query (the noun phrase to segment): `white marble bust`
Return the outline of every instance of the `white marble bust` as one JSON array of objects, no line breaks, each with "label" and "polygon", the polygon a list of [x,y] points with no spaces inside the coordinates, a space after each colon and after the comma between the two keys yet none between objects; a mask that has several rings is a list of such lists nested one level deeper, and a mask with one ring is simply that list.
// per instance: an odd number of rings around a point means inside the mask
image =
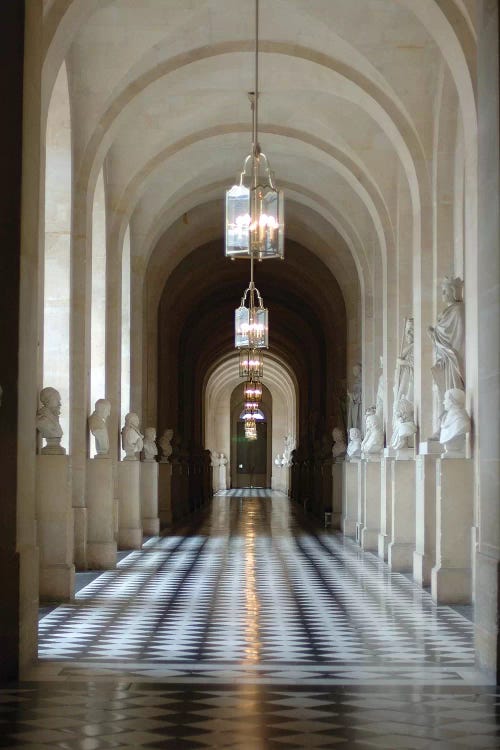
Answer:
[{"label": "white marble bust", "polygon": [[444,447],[445,451],[445,455],[460,457],[465,457],[465,437],[466,433],[470,432],[471,426],[470,418],[465,408],[465,393],[462,389],[453,388],[446,391],[443,403],[445,411],[444,417],[441,423],[440,436],[440,442]]},{"label": "white marble bust", "polygon": [[394,411],[394,415],[393,433],[391,443],[391,447],[398,450],[403,450],[410,447],[410,441],[417,431],[417,428],[414,422],[414,410],[413,405],[402,395]]},{"label": "white marble bust", "polygon": [[143,436],[139,429],[139,418],[136,413],[130,412],[125,417],[125,424],[121,431],[122,441],[122,447],[126,454],[125,460],[137,460],[136,452],[138,453],[143,449]]},{"label": "white marble bust", "polygon": [[41,454],[59,454],[64,455],[66,451],[60,444],[63,432],[59,419],[61,408],[61,400],[59,392],[55,388],[49,387],[44,387],[40,393],[40,401],[43,405],[37,410],[36,421],[36,427],[42,438],[46,439],[46,446],[42,448]]},{"label": "white marble bust", "polygon": [[172,428],[166,428],[163,433],[159,440],[159,446],[161,450],[161,462],[168,462],[173,450],[171,443],[174,433]]},{"label": "white marble bust", "polygon": [[349,431],[349,442],[347,448],[347,455],[351,458],[359,458],[361,455],[361,448],[362,438],[361,431],[357,428],[351,428]]},{"label": "white marble bust", "polygon": [[144,455],[144,461],[150,462],[155,461],[156,456],[158,455],[158,451],[156,443],[156,428],[152,427],[146,427],[144,435],[143,449]]},{"label": "white marble bust", "polygon": [[332,448],[332,457],[336,459],[344,457],[347,451],[347,447],[344,436],[344,433],[342,429],[337,427],[332,430],[333,447]]},{"label": "white marble bust", "polygon": [[366,418],[366,433],[361,445],[361,450],[363,454],[369,454],[373,455],[382,453],[384,445],[384,434],[376,413],[367,413]]},{"label": "white marble bust", "polygon": [[88,426],[95,439],[95,443],[97,458],[102,457],[107,457],[109,454],[109,438],[107,425],[106,421],[110,414],[111,408],[110,402],[106,399],[98,399],[95,403],[95,409],[88,419]]}]

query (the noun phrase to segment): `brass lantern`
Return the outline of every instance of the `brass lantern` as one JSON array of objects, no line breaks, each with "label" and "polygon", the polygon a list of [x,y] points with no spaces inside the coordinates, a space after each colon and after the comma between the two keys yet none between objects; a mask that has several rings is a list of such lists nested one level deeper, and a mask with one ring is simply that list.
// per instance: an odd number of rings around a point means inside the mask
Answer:
[{"label": "brass lantern", "polygon": [[263,356],[261,351],[257,349],[240,349],[239,366],[239,377],[247,380],[254,379],[259,379],[263,377]]},{"label": "brass lantern", "polygon": [[244,399],[246,403],[251,404],[253,403],[256,404],[260,403],[262,399],[262,385],[259,381],[255,381],[251,380],[246,382],[244,388]]},{"label": "brass lantern", "polygon": [[235,348],[242,349],[257,349],[268,348],[269,323],[268,322],[268,310],[264,306],[262,297],[252,281],[251,281],[242,298],[240,307],[235,310]]}]

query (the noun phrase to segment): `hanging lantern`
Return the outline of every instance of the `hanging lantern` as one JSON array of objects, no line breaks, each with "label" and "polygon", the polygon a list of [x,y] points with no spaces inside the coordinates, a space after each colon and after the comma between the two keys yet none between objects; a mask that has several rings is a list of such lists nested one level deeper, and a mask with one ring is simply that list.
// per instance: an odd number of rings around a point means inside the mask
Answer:
[{"label": "hanging lantern", "polygon": [[284,257],[284,200],[282,191],[276,190],[267,157],[257,147],[254,152],[246,157],[243,170],[238,183],[226,192],[226,230],[225,253],[228,258],[254,258],[260,260]]},{"label": "hanging lantern", "polygon": [[263,377],[263,356],[261,351],[257,349],[240,349],[239,366],[239,376],[247,380],[254,379],[259,379]]},{"label": "hanging lantern", "polygon": [[[264,307],[262,297],[252,281],[242,297],[240,307],[235,310],[235,347],[239,349],[257,349],[268,348],[268,335],[269,331],[268,318],[268,310]],[[246,305],[248,299],[248,307]]]},{"label": "hanging lantern", "polygon": [[262,398],[262,384],[258,381],[246,381],[244,388],[244,399],[246,403],[250,404],[254,403],[257,404],[261,402]]},{"label": "hanging lantern", "polygon": [[226,191],[226,217],[225,248],[226,256],[234,259],[238,257],[262,260],[269,258],[284,258],[284,199],[282,191],[278,190],[266,155],[261,151],[258,138],[259,74],[259,0],[255,0],[255,57],[254,61],[255,83],[254,91],[249,93],[252,115],[252,150],[245,160],[238,182]]},{"label": "hanging lantern", "polygon": [[246,439],[253,440],[257,439],[257,425],[255,419],[246,419],[244,426],[244,433]]}]

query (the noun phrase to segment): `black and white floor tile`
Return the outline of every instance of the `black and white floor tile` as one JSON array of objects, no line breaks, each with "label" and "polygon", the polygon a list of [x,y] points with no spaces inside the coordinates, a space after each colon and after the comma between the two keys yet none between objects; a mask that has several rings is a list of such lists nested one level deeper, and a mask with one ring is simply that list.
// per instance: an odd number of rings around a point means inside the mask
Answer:
[{"label": "black and white floor tile", "polygon": [[473,623],[451,608],[435,606],[429,594],[342,536],[313,527],[294,515],[284,495],[256,489],[217,494],[210,513],[195,525],[146,542],[143,549],[123,557],[116,570],[105,572],[78,591],[74,604],[59,606],[40,620],[40,663],[22,684],[0,688],[0,748],[84,750],[148,748],[240,748],[244,750],[275,748],[439,749],[466,748],[500,748],[500,693],[474,668]]}]

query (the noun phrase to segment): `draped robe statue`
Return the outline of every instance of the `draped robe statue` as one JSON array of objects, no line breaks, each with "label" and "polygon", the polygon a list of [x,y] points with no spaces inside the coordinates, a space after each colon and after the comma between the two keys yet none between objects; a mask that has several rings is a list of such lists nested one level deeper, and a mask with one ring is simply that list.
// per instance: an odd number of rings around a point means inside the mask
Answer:
[{"label": "draped robe statue", "polygon": [[445,392],[451,389],[464,390],[465,323],[464,303],[461,299],[461,290],[463,283],[460,278],[452,279],[445,277],[441,285],[442,297],[446,307],[439,316],[435,327],[427,328],[434,345],[435,355],[435,362],[432,368],[432,374],[438,390],[440,403],[443,404]]}]

